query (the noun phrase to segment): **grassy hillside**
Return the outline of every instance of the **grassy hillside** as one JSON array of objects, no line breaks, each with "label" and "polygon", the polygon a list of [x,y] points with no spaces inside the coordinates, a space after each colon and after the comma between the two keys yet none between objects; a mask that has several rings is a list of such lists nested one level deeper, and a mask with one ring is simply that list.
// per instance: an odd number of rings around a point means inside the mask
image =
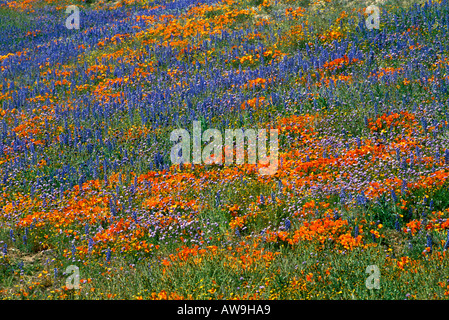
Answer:
[{"label": "grassy hillside", "polygon": [[[449,245],[449,142],[448,85],[449,7],[447,1],[356,1],[260,0],[100,1],[4,0],[0,4],[0,171],[0,292],[3,299],[445,299],[449,293],[447,249]],[[193,121],[199,121],[202,129],[278,129],[280,163],[272,175],[259,175],[260,164],[172,164],[170,132],[182,128],[193,134]],[[67,29],[68,5],[79,7],[80,29]],[[379,7],[380,28],[367,29],[368,5]],[[380,272],[380,288],[373,289],[366,285],[373,264]],[[80,287],[70,288],[72,269],[79,268]]]}]

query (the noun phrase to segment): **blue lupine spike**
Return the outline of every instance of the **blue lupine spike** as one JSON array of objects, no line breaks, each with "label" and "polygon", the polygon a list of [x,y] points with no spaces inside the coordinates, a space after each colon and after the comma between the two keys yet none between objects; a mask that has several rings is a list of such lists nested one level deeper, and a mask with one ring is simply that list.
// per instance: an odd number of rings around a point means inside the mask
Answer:
[{"label": "blue lupine spike", "polygon": [[291,223],[289,219],[286,219],[285,222],[285,229],[288,230],[291,228]]},{"label": "blue lupine spike", "polygon": [[345,202],[346,197],[345,190],[343,189],[341,189],[340,196],[340,201],[342,205],[345,205],[346,201]]},{"label": "blue lupine spike", "polygon": [[398,199],[394,190],[395,189],[391,189],[391,194],[392,200],[395,202],[393,203],[397,203]]},{"label": "blue lupine spike", "polygon": [[366,205],[367,201],[366,202],[366,197],[363,191],[358,195],[357,194],[356,200],[358,204],[363,206]]},{"label": "blue lupine spike", "polygon": [[260,202],[262,206],[263,204],[264,206],[265,202],[263,195],[260,195]]},{"label": "blue lupine spike", "polygon": [[430,234],[427,234],[427,238],[426,245],[427,248],[431,248],[430,249],[429,253],[432,253],[432,245],[433,243],[432,238]]},{"label": "blue lupine spike", "polygon": [[92,238],[89,238],[88,241],[88,251],[90,254],[93,248],[94,242]]},{"label": "blue lupine spike", "polygon": [[354,238],[357,238],[359,234],[359,227],[357,224],[354,229]]},{"label": "blue lupine spike", "polygon": [[238,229],[236,229],[235,232],[236,236],[240,238],[241,236],[241,235]]},{"label": "blue lupine spike", "polygon": [[426,133],[427,131],[427,122],[425,118],[423,116],[421,119],[421,123],[423,128]]},{"label": "blue lupine spike", "polygon": [[401,168],[402,170],[406,170],[407,168],[407,162],[405,158],[404,158],[401,163]]},{"label": "blue lupine spike", "polygon": [[405,191],[407,188],[407,183],[405,179],[402,180],[401,193],[405,193]]},{"label": "blue lupine spike", "polygon": [[109,262],[111,258],[111,251],[109,247],[106,253],[106,261]]},{"label": "blue lupine spike", "polygon": [[333,214],[334,216],[334,220],[338,220],[339,218],[338,211],[336,210],[335,209]]}]

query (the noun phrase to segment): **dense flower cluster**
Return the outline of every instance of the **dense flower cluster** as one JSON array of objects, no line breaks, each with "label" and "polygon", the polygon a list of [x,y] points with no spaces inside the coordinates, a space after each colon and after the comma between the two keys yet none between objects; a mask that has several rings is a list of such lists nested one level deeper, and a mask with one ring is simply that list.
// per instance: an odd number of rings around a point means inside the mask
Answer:
[{"label": "dense flower cluster", "polygon": [[[132,299],[186,299],[203,298],[230,299],[289,298],[340,298],[344,274],[342,265],[348,255],[375,253],[394,280],[408,282],[420,268],[442,268],[447,262],[449,219],[449,117],[448,110],[448,5],[446,0],[402,9],[392,7],[383,13],[381,30],[367,30],[362,8],[337,12],[333,21],[320,21],[322,0],[303,8],[294,1],[256,1],[212,0],[148,1],[128,0],[111,4],[100,0],[90,4],[79,1],[81,29],[69,30],[58,20],[68,1],[12,1],[0,1],[0,11],[25,17],[21,28],[14,27],[14,15],[1,17],[0,80],[0,219],[1,272],[22,276],[17,288],[0,291],[5,296],[33,298],[39,289],[49,298],[73,298],[85,291],[94,297],[118,298],[111,288],[94,286],[95,277],[109,278],[140,275],[146,288],[136,288]],[[273,128],[279,130],[279,166],[275,175],[258,176],[258,165],[171,165],[169,133],[176,128],[192,128],[192,121],[201,121],[202,128]],[[14,263],[29,254],[42,260],[46,251],[54,252],[54,276],[46,269],[23,286],[23,262],[14,267]],[[62,278],[61,268],[74,264],[100,271],[82,277],[79,291],[53,285]],[[435,298],[448,296],[449,286],[433,273]],[[289,254],[309,259],[283,267]],[[147,278],[140,264],[150,264],[154,279]],[[190,276],[196,287],[181,280]],[[213,270],[222,270],[221,278]]]}]

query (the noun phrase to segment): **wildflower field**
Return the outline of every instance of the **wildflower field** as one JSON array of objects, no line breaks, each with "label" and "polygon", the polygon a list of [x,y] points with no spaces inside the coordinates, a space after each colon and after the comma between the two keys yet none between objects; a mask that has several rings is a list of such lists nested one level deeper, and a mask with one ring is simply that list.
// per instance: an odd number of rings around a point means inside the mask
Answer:
[{"label": "wildflower field", "polygon": [[[354,299],[447,299],[449,293],[449,5],[448,0],[429,2],[414,0],[354,1],[330,0],[126,0],[116,1],[36,0],[0,0],[0,296],[4,299]],[[170,132],[181,127],[190,132],[194,121],[198,121],[202,129],[261,128],[278,130],[278,168],[272,175],[260,175],[260,164],[172,164]],[[365,9],[372,4],[379,8],[379,28],[368,28],[369,14]],[[68,6],[79,9],[79,28],[68,28]]]}]

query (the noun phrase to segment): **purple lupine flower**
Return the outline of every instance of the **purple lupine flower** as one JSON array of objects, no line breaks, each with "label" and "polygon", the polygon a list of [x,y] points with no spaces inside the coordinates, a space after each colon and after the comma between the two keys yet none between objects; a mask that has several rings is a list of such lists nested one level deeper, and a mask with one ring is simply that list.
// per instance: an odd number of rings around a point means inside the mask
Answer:
[{"label": "purple lupine flower", "polygon": [[289,219],[286,219],[285,222],[285,229],[288,230],[291,228],[291,223]]},{"label": "purple lupine flower", "polygon": [[365,195],[363,191],[362,191],[360,195],[357,195],[356,199],[358,204],[365,206],[367,204],[367,200]]},{"label": "purple lupine flower", "polygon": [[93,245],[94,243],[92,238],[89,238],[88,241],[88,251],[90,254],[93,248]]},{"label": "purple lupine flower", "polygon": [[405,158],[404,158],[401,163],[401,168],[402,170],[406,170],[407,166],[407,162]]},{"label": "purple lupine flower", "polygon": [[397,203],[398,199],[394,190],[395,189],[391,189],[391,194],[392,200],[395,202],[393,203]]},{"label": "purple lupine flower", "polygon": [[282,181],[280,180],[278,180],[278,188],[279,192],[282,192],[283,186]]},{"label": "purple lupine flower", "polygon": [[426,247],[430,248],[429,254],[430,253],[432,253],[432,238],[430,234],[427,234],[427,238]]},{"label": "purple lupine flower", "polygon": [[338,211],[336,210],[334,210],[334,220],[338,220],[339,218]]},{"label": "purple lupine flower", "polygon": [[109,262],[111,258],[111,251],[109,247],[106,254],[106,261]]},{"label": "purple lupine flower", "polygon": [[241,235],[238,229],[236,229],[235,234],[236,236],[240,238],[241,236]]},{"label": "purple lupine flower", "polygon": [[421,123],[423,128],[426,133],[427,131],[427,122],[425,118],[423,116],[421,119]]},{"label": "purple lupine flower", "polygon": [[405,191],[407,187],[407,183],[405,179],[402,180],[401,193],[405,193]]},{"label": "purple lupine flower", "polygon": [[342,205],[346,205],[345,204],[346,200],[345,202],[346,197],[345,190],[343,189],[341,189],[340,196],[340,201]]},{"label": "purple lupine flower", "polygon": [[398,219],[396,219],[395,224],[395,229],[398,231],[400,231],[400,224]]},{"label": "purple lupine flower", "polygon": [[2,251],[4,255],[7,255],[7,244],[5,243],[3,247]]}]

